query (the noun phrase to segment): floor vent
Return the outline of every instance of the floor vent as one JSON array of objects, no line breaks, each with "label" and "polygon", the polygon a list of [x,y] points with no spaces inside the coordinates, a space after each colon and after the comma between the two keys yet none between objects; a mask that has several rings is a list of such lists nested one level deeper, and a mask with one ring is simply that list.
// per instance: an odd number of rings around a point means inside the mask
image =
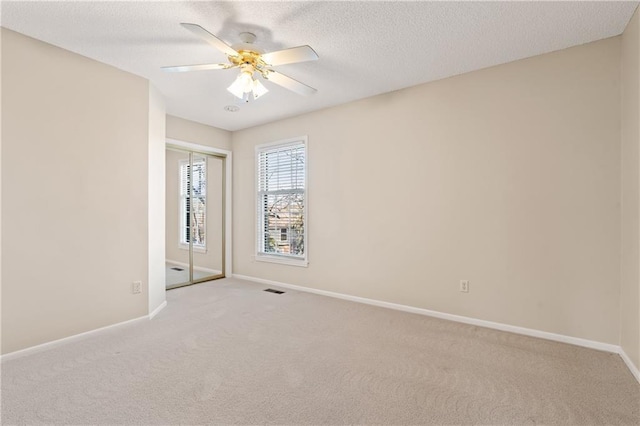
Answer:
[{"label": "floor vent", "polygon": [[169,269],[172,269],[170,270],[180,271],[184,271],[184,269],[179,267],[173,267]]},{"label": "floor vent", "polygon": [[278,294],[282,294],[285,292],[283,291],[276,290],[274,289],[269,288],[264,290],[264,291],[267,292]]}]

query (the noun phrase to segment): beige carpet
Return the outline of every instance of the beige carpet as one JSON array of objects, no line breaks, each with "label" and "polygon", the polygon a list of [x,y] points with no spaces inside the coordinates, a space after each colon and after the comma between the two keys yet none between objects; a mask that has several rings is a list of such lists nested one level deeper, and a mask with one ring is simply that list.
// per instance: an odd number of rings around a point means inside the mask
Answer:
[{"label": "beige carpet", "polygon": [[640,424],[640,386],[617,355],[289,290],[282,296],[261,291],[266,287],[230,278],[168,292],[168,306],[154,320],[135,323],[35,354],[2,363],[2,424],[284,424]]}]

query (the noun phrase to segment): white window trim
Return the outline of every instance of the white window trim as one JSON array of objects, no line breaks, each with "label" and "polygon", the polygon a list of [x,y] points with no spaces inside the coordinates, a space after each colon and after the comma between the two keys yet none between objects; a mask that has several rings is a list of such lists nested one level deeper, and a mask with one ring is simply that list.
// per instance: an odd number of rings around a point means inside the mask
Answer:
[{"label": "white window trim", "polygon": [[[179,232],[178,239],[178,248],[184,250],[189,250],[189,243],[185,243],[183,240],[183,233],[185,226],[184,219],[184,213],[182,209],[183,205],[183,201],[182,199],[183,195],[181,191],[182,179],[182,169],[185,164],[189,164],[189,159],[184,160],[180,160],[178,171],[179,185],[178,216],[180,221],[178,231]],[[202,245],[198,244],[193,244],[193,252],[202,253],[206,254],[208,252],[207,243],[207,227],[208,201],[205,204],[205,221],[204,225],[205,233],[205,244]],[[205,179],[209,178],[206,174],[207,168],[207,162],[205,157]]]},{"label": "white window trim", "polygon": [[[281,140],[258,145],[255,148],[255,161],[254,172],[256,173],[254,181],[255,225],[255,261],[273,263],[292,266],[307,267],[308,263],[309,244],[308,237],[308,178],[309,173],[308,150],[308,136],[303,136]],[[286,254],[266,254],[260,252],[261,236],[260,222],[259,218],[262,213],[261,207],[257,201],[257,195],[259,191],[259,178],[258,174],[259,166],[259,156],[261,151],[267,148],[280,147],[285,147],[289,145],[296,145],[302,142],[304,146],[305,164],[304,191],[304,205],[303,209],[304,225],[304,257],[284,255]]]}]

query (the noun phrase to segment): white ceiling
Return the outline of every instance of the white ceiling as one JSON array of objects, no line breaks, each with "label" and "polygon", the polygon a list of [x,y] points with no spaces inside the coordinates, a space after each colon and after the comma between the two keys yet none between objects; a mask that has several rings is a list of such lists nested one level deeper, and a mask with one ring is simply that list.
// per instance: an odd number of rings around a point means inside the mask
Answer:
[{"label": "white ceiling", "polygon": [[[181,2],[4,2],[0,5],[2,26],[147,78],[163,93],[170,114],[229,130],[236,130],[383,93],[620,34],[624,29],[638,4],[634,2],[350,2],[307,1],[303,2],[234,2],[204,1]],[[318,89],[317,93],[307,98],[267,82],[269,93],[256,101],[241,105],[237,113],[226,112],[223,106],[237,103],[226,88],[235,78],[238,70],[221,70],[184,73],[164,73],[160,66],[226,62],[226,56],[180,26],[180,21],[199,24],[231,45],[239,42],[238,34],[246,30],[257,35],[256,44],[266,52],[307,44],[313,47],[320,57],[319,61],[279,66],[276,70]]]}]

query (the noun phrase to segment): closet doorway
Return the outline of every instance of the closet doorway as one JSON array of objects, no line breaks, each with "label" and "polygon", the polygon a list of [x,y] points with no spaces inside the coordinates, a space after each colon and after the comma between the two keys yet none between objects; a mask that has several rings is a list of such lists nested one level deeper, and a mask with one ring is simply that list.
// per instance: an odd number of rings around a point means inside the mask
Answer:
[{"label": "closet doorway", "polygon": [[167,143],[166,159],[166,288],[170,289],[199,283],[225,277],[226,246],[225,242],[226,182],[226,155],[199,151]]}]

